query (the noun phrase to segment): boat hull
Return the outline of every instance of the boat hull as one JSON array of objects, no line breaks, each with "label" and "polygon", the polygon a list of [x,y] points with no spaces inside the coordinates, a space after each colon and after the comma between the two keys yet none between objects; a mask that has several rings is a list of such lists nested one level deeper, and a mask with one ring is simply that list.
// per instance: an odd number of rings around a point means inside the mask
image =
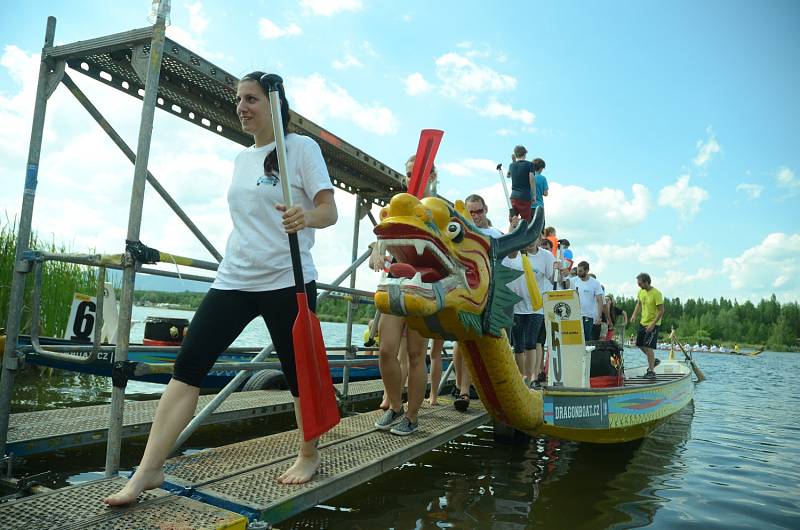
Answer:
[{"label": "boat hull", "polygon": [[662,423],[692,401],[694,384],[689,368],[683,363],[675,361],[665,361],[658,368],[659,379],[652,384],[635,374],[626,378],[626,385],[621,387],[587,389],[550,387],[543,389],[543,423],[536,429],[536,433],[568,440],[596,443],[622,443],[645,437]]}]

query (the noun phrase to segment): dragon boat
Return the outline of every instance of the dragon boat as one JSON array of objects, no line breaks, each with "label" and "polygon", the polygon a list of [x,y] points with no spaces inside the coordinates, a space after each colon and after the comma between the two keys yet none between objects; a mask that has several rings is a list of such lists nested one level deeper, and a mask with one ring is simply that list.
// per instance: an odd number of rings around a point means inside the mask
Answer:
[{"label": "dragon boat", "polygon": [[[408,325],[426,337],[457,341],[482,403],[498,425],[534,435],[542,434],[569,440],[602,443],[618,443],[642,438],[693,400],[692,363],[669,359],[657,366],[655,379],[645,379],[646,366],[622,370],[622,348],[586,347],[576,291],[569,290],[548,292],[544,302],[549,352],[547,384],[537,390],[526,387],[518,370],[506,333],[513,323],[513,305],[521,299],[505,285],[522,273],[501,265],[502,258],[531,244],[541,233],[544,221],[543,209],[537,209],[530,224],[523,220],[513,232],[497,239],[485,235],[475,226],[461,200],[452,205],[440,198],[430,197],[420,200],[407,193],[396,194],[380,214],[380,223],[374,228],[380,250],[390,252],[400,264],[397,274],[382,277],[375,294],[376,307],[382,312],[406,317]],[[617,382],[609,386],[594,386],[592,365],[615,369]],[[598,376],[602,384],[608,384],[608,372]]]}]

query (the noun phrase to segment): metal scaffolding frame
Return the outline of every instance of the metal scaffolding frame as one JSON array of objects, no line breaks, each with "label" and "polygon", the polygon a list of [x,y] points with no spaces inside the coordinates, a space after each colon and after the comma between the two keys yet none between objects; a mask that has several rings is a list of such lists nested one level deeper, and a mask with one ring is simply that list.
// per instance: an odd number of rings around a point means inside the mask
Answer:
[{"label": "metal scaffolding frame", "polygon": [[[25,178],[7,323],[7,336],[0,383],[0,453],[5,454],[15,373],[20,364],[18,342],[26,277],[48,259],[87,264],[99,267],[101,280],[105,277],[105,267],[123,269],[118,336],[115,351],[115,365],[123,366],[128,357],[134,284],[137,272],[175,277],[175,273],[145,268],[134,247],[139,244],[145,186],[149,183],[218,262],[223,258],[200,230],[147,169],[155,109],[161,109],[244,146],[252,145],[252,137],[241,130],[236,111],[235,95],[237,78],[165,36],[165,8],[161,8],[153,26],[59,46],[53,46],[57,19],[48,17],[41,58]],[[125,253],[112,264],[107,256],[69,255],[45,255],[29,248],[47,101],[59,84],[63,83],[134,165]],[[357,246],[360,220],[366,215],[375,224],[370,208],[373,204],[384,205],[401,188],[401,174],[292,110],[289,130],[312,137],[320,146],[334,185],[357,196],[351,254],[353,263],[328,288],[334,291],[348,276],[350,288],[341,291],[355,292],[356,267],[368,257],[368,251],[359,256]],[[131,149],[78,87],[66,71],[67,67],[143,101],[136,152]],[[117,475],[119,465],[126,378],[114,377],[106,461],[106,476]],[[241,383],[249,372],[242,371],[218,396],[220,402]],[[348,310],[346,350],[352,350],[352,303]],[[255,362],[263,361],[272,345],[253,358]],[[215,263],[191,260],[209,270]],[[191,432],[189,427],[178,440],[184,441]],[[100,351],[97,336],[91,351]],[[345,390],[349,372],[345,368]]]}]

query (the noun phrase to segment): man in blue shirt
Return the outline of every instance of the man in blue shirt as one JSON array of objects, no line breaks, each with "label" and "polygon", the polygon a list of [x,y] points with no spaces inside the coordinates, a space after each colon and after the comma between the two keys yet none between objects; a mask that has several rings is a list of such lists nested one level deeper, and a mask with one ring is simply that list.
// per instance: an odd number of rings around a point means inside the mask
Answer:
[{"label": "man in blue shirt", "polygon": [[532,199],[531,208],[534,209],[538,206],[544,207],[543,197],[548,195],[549,188],[547,180],[542,174],[543,171],[546,166],[545,162],[540,158],[535,158],[532,163],[534,174],[534,178],[535,192]]}]

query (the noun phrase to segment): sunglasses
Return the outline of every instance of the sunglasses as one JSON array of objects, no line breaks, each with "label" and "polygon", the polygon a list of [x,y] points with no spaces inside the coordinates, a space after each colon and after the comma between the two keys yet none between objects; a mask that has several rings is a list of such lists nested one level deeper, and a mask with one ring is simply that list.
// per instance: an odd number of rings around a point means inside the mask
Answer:
[{"label": "sunglasses", "polygon": [[480,215],[484,213],[485,211],[485,209],[483,208],[479,208],[481,209],[469,210],[469,213],[472,215]]}]

